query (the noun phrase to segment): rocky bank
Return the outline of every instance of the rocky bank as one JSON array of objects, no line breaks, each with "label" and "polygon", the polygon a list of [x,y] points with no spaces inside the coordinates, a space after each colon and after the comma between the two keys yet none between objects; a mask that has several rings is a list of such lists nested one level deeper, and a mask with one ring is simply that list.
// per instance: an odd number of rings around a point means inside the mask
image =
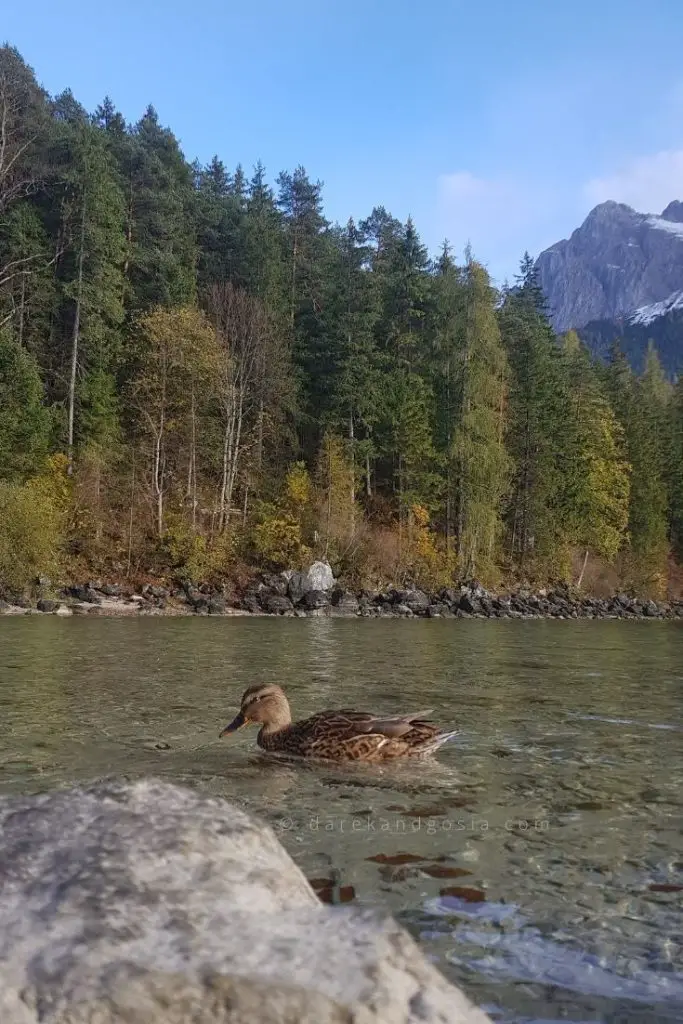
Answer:
[{"label": "rocky bank", "polygon": [[415,587],[391,587],[380,591],[350,590],[335,580],[330,565],[316,561],[307,572],[287,571],[279,574],[263,573],[240,593],[229,582],[222,586],[186,582],[181,585],[144,584],[140,589],[95,581],[54,592],[44,589],[52,595],[19,600],[0,596],[0,615],[54,614],[59,616],[84,615],[174,615],[321,617],[492,619],[566,619],[683,620],[683,600],[660,602],[638,598],[624,593],[605,598],[587,596],[562,587],[534,591],[524,587],[505,593],[489,592],[476,581],[430,593]]},{"label": "rocky bank", "polygon": [[134,784],[116,783],[0,801],[0,1019],[3,1024],[250,1024],[491,1024],[488,1018],[428,962],[414,942],[391,918],[355,908],[323,906],[271,830],[228,803],[148,779]]}]

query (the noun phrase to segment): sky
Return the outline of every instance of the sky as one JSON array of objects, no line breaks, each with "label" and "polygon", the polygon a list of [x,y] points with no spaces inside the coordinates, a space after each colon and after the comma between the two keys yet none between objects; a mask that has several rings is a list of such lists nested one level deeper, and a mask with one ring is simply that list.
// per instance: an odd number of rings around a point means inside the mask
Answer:
[{"label": "sky", "polygon": [[109,94],[128,121],[135,122],[150,102],[179,139],[187,158],[208,162],[215,153],[231,168],[240,161],[248,172],[260,158],[273,181],[279,171],[302,164],[312,178],[324,181],[325,214],[332,220],[362,219],[378,204],[403,221],[410,215],[432,254],[447,237],[458,256],[468,243],[498,284],[513,278],[524,250],[534,254],[575,230],[592,207],[607,198],[625,202],[643,212],[660,212],[672,198],[683,198],[683,0],[286,0],[194,0],[125,0],[96,6],[91,0],[32,0],[29,18],[21,4],[3,5],[0,35],[17,47],[50,94],[69,88],[89,111]]}]

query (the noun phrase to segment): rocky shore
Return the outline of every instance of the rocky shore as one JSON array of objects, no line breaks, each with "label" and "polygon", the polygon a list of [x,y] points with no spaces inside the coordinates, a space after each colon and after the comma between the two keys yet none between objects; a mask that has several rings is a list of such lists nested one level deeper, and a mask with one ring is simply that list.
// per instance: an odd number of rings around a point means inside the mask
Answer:
[{"label": "rocky shore", "polygon": [[0,800],[0,1021],[7,1024],[267,1024],[490,1024],[490,1019],[432,965],[409,935],[389,915],[356,907],[324,905],[269,828],[227,802],[150,779],[131,784],[111,780],[85,788]]},{"label": "rocky shore", "polygon": [[109,616],[172,615],[322,617],[492,619],[564,619],[683,620],[683,600],[661,601],[642,599],[623,593],[608,597],[594,597],[573,592],[569,587],[534,590],[522,587],[508,592],[494,593],[474,582],[429,593],[415,587],[392,587],[379,591],[348,589],[336,581],[328,563],[315,562],[307,572],[287,571],[278,574],[262,573],[239,593],[231,583],[219,586],[186,582],[180,585],[145,584],[139,587],[93,581],[51,592],[51,596],[18,599],[0,595],[0,615],[100,615]]}]

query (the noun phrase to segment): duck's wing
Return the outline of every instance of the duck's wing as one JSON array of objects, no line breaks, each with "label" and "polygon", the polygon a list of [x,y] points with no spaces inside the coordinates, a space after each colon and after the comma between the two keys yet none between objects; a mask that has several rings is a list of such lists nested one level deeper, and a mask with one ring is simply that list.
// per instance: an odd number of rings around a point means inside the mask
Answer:
[{"label": "duck's wing", "polygon": [[382,716],[346,709],[341,709],[319,713],[294,726],[295,730],[304,732],[312,742],[319,737],[329,738],[333,736],[342,744],[359,737],[374,735],[388,739],[400,739],[405,737],[415,729],[424,729],[435,733],[439,730],[434,724],[426,721],[426,716],[430,714],[431,710],[417,712],[406,715]]}]

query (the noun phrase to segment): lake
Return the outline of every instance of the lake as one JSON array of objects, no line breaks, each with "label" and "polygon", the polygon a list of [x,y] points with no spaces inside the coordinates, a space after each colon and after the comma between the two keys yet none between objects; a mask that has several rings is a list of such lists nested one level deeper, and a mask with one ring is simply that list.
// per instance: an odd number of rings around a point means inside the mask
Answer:
[{"label": "lake", "polygon": [[[496,1020],[514,1023],[560,1021],[653,1024],[683,1020],[683,625],[653,622],[487,621],[200,618],[59,619],[33,618],[0,619],[0,793],[17,794],[110,776],[157,776],[226,797],[267,820],[325,900],[387,907],[410,930],[436,964]],[[432,707],[436,721],[461,733],[431,761],[387,766],[322,767],[270,758],[258,752],[255,728],[218,741],[218,730],[235,715],[243,690],[255,682],[278,682],[286,688],[295,719],[335,705],[395,713]]]}]

